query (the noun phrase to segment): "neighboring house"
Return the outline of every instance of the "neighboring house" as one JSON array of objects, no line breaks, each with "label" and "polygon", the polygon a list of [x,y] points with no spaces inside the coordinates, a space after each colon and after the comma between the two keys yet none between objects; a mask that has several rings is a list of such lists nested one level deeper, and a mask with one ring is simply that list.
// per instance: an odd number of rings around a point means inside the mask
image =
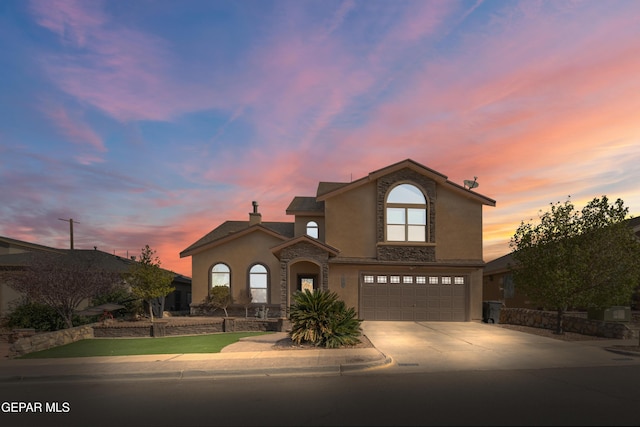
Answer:
[{"label": "neighboring house", "polygon": [[[292,222],[263,222],[255,201],[248,221],[226,221],[181,252],[180,257],[192,257],[192,314],[200,311],[200,305],[213,286],[229,286],[235,302],[244,294],[250,293],[253,299],[251,309],[268,308],[270,317],[287,317],[294,293],[306,289],[322,289],[334,292],[364,320],[407,320],[468,321],[482,318],[482,270],[484,266],[482,247],[482,206],[495,206],[495,201],[448,180],[445,175],[408,159],[375,171],[360,179],[350,182],[319,182],[315,196],[294,197],[285,212],[294,217]],[[244,309],[238,304],[230,306],[243,314]]]},{"label": "neighboring house", "polygon": [[[487,263],[484,269],[483,286],[483,300],[488,301],[499,301],[503,302],[505,307],[512,308],[538,308],[523,294],[518,292],[517,287],[514,283],[511,271],[511,267],[514,261],[511,252]],[[635,235],[640,239],[640,216],[627,220],[629,225],[634,231]],[[638,296],[638,290],[634,298],[637,306]]]},{"label": "neighboring house", "polygon": [[508,254],[487,263],[484,269],[483,276],[483,300],[488,301],[499,301],[503,303],[505,307],[512,308],[527,308],[536,309],[537,307],[523,294],[518,292],[514,284],[511,268],[513,261],[512,254]]},{"label": "neighboring house", "polygon": [[[26,267],[32,254],[45,252],[63,254],[73,253],[77,256],[90,260],[91,264],[103,269],[120,273],[126,273],[135,261],[114,255],[95,249],[91,250],[77,249],[58,249],[0,236],[0,270],[11,270],[22,269]],[[190,303],[190,292],[191,282],[188,277],[175,273],[173,284],[177,289],[165,298],[165,309],[172,307],[178,307],[176,311],[187,310]],[[0,317],[5,316],[11,311],[12,305],[20,300],[21,295],[0,279]],[[86,308],[90,302],[86,301],[78,309]]]}]

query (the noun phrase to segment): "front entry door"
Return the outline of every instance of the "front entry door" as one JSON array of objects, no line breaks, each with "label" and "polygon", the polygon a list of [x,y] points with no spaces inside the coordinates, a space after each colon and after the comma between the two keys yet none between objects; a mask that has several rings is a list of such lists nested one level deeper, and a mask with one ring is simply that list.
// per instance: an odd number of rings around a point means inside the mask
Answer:
[{"label": "front entry door", "polygon": [[298,275],[298,279],[297,288],[298,291],[303,291],[308,290],[312,292],[317,288],[317,275]]}]

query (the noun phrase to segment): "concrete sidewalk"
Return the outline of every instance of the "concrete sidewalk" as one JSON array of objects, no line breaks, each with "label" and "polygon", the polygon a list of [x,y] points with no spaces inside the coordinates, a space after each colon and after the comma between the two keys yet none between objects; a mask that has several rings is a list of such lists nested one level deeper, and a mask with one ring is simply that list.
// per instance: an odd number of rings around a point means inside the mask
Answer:
[{"label": "concrete sidewalk", "polygon": [[259,336],[243,338],[238,342],[224,348],[220,353],[208,354],[167,354],[136,356],[87,357],[59,359],[9,359],[5,357],[0,363],[0,381],[8,382],[33,381],[107,380],[166,379],[210,378],[235,376],[310,375],[339,375],[343,373],[369,369],[390,364],[392,360],[375,348],[335,349],[280,349],[275,347],[276,342],[288,336],[283,332]]}]

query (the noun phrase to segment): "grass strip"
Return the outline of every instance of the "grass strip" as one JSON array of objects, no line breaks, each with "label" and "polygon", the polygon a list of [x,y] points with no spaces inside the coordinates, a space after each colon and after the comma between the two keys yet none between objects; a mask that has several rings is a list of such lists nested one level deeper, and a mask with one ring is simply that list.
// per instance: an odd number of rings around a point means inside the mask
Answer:
[{"label": "grass strip", "polygon": [[140,355],[161,354],[213,353],[219,353],[221,349],[236,342],[243,337],[263,335],[271,332],[228,332],[202,335],[154,338],[108,338],[88,339],[49,349],[24,355],[18,359],[61,358]]}]

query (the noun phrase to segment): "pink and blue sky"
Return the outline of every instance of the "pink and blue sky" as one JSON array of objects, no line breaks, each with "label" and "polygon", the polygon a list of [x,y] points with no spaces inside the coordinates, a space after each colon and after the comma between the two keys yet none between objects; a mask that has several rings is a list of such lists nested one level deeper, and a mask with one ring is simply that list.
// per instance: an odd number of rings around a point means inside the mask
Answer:
[{"label": "pink and blue sky", "polygon": [[100,250],[122,256],[138,255],[146,243],[156,250],[163,267],[191,276],[190,258],[180,259],[179,252],[226,220],[248,220],[252,200],[258,201],[263,221],[293,221],[284,211],[294,196],[314,196],[319,181],[350,181],[408,157],[442,173],[458,184],[478,176],[478,192],[497,201],[496,207],[484,207],[484,257],[486,262],[510,252],[508,244],[520,222],[536,220],[540,210],[569,196],[578,209],[595,197],[622,198],[633,217],[640,215],[640,2],[636,0],[538,1],[454,1],[348,0],[344,1],[84,0],[0,1],[0,236],[61,248],[69,248],[69,224],[59,219],[74,219],[74,247]]}]

